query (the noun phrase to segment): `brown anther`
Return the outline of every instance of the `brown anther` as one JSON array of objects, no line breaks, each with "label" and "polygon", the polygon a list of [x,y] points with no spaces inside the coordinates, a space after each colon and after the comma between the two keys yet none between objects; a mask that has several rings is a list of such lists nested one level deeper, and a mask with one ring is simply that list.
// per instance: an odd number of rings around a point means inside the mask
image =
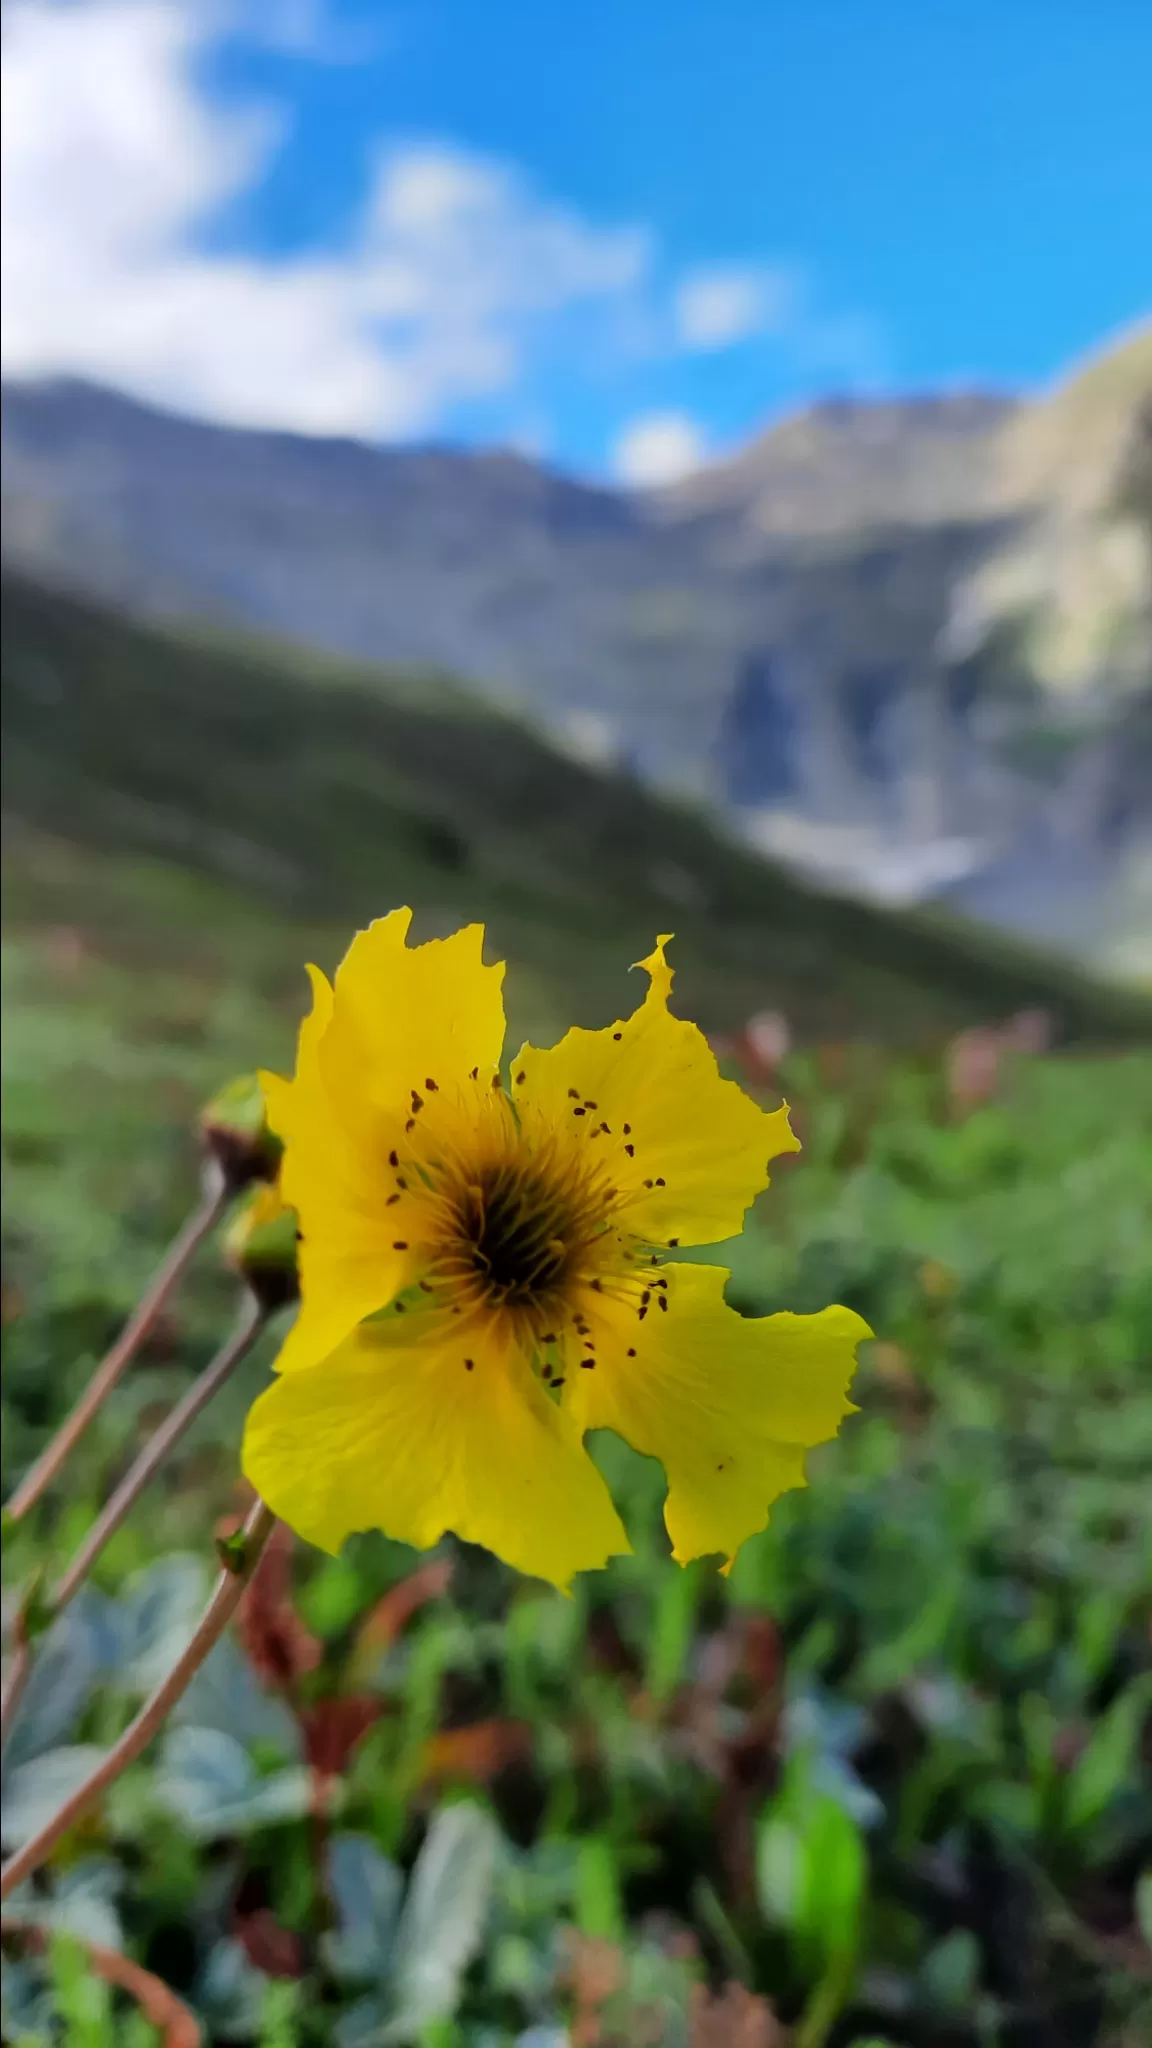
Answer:
[{"label": "brown anther", "polygon": [[399,1164],[398,1152],[394,1149],[389,1154],[389,1163],[393,1168],[397,1168]]},{"label": "brown anther", "polygon": [[565,1383],[564,1377],[559,1377],[552,1380],[551,1385],[554,1390],[561,1388]]},{"label": "brown anther", "polygon": [[398,1250],[406,1250],[410,1247],[407,1241],[394,1241],[392,1248]]},{"label": "brown anther", "polygon": [[478,1079],[478,1066],[474,1066],[472,1070],[470,1070],[470,1078],[474,1081]]},{"label": "brown anther", "polygon": [[631,1144],[626,1144],[624,1148],[628,1157],[634,1157],[635,1147]]},{"label": "brown anther", "polygon": [[587,1112],[585,1108],[581,1106],[576,1106],[573,1111],[574,1116],[578,1118],[585,1116]]},{"label": "brown anther", "polygon": [[423,1099],[414,1088],[411,1092],[411,1102],[412,1110],[414,1114],[418,1113],[424,1105]]},{"label": "brown anther", "polygon": [[433,1078],[427,1077],[424,1084],[426,1089],[429,1093],[434,1092],[438,1092],[438,1085]]},{"label": "brown anther", "polygon": [[579,1090],[570,1087],[567,1092],[569,1098],[577,1101],[581,1100]]},{"label": "brown anther", "polygon": [[401,1198],[399,1194],[391,1194],[386,1201],[385,1206],[391,1206],[399,1203]]},{"label": "brown anther", "polygon": [[592,1358],[580,1361],[581,1370],[589,1370],[595,1368],[595,1360]]},{"label": "brown anther", "polygon": [[631,1133],[631,1127],[629,1123],[625,1123],[623,1126],[623,1134],[628,1137]]},{"label": "brown anther", "polygon": [[470,1372],[474,1369],[474,1361],[470,1358],[465,1358],[463,1362],[466,1370]]},{"label": "brown anther", "polygon": [[516,1085],[523,1085],[526,1080],[526,1073],[522,1071],[515,1076]]},{"label": "brown anther", "polygon": [[668,1248],[677,1248],[681,1242],[678,1237],[673,1237],[668,1240]]},{"label": "brown anther", "polygon": [[637,1355],[635,1348],[629,1346],[626,1355],[633,1358]]},{"label": "brown anther", "polygon": [[666,1295],[662,1293],[657,1295],[657,1302],[660,1310],[666,1312],[668,1308],[668,1299]]},{"label": "brown anther", "polygon": [[410,1116],[406,1121],[405,1128],[406,1132],[410,1132],[415,1126],[415,1116]]},{"label": "brown anther", "polygon": [[612,1034],[614,1041],[618,1042],[622,1040],[623,1035],[621,1031],[617,1031]]},{"label": "brown anther", "polygon": [[664,1177],[657,1177],[655,1184],[658,1187],[664,1187],[666,1184]]}]

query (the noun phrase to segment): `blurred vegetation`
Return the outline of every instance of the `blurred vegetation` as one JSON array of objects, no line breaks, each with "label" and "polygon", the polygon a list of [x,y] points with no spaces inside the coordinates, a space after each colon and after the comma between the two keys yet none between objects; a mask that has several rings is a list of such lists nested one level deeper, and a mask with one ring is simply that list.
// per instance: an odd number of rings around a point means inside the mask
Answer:
[{"label": "blurred vegetation", "polygon": [[[792,1055],[781,1076],[805,1140],[725,1260],[736,1305],[753,1313],[847,1301],[873,1323],[850,1422],[723,1580],[708,1561],[682,1572],[667,1557],[660,1470],[608,1437],[599,1446],[637,1550],[563,1598],[451,1540],[429,1561],[379,1537],[356,1539],[339,1559],[277,1547],[236,1631],[197,1680],[168,1732],[14,1904],[48,1936],[47,1963],[15,1947],[6,1975],[5,2040],[145,2044],[148,2025],[85,1967],[74,1937],[126,1949],[198,2012],[210,2042],[301,2048],[412,2041],[430,2048],[690,2048],[986,2048],[1140,2048],[1152,2026],[1148,1471],[1152,1465],[1152,1057],[1142,1051],[1003,1059],[974,1099],[960,1100],[937,1047],[892,1052],[829,1039]],[[44,841],[21,845],[6,972],[5,1491],[83,1382],[194,1195],[194,1111],[232,1071],[288,1059],[303,955],[329,928],[280,919],[212,876]],[[242,1508],[235,1453],[243,1410],[267,1371],[270,1346],[249,1362],[106,1553],[92,1585],[47,1638],[8,1761],[5,1830],[19,1840],[116,1734],[185,1639],[209,1578],[212,1533]],[[5,1545],[6,1585],[67,1556],[142,1436],[204,1361],[230,1315],[231,1283],[210,1253],[76,1457],[67,1482]],[[510,972],[513,1031],[561,1028],[568,980],[549,981],[538,954]]]}]

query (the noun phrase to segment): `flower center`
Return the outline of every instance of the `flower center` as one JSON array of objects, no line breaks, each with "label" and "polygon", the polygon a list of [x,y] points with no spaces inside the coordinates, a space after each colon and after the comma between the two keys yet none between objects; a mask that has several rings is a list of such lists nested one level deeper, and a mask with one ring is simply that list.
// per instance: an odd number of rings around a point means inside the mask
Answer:
[{"label": "flower center", "polygon": [[602,1173],[586,1174],[551,1156],[534,1156],[518,1149],[459,1174],[444,1189],[439,1251],[434,1264],[444,1278],[479,1305],[547,1315],[564,1309],[579,1281],[597,1270],[596,1240],[605,1236],[614,1193]]}]

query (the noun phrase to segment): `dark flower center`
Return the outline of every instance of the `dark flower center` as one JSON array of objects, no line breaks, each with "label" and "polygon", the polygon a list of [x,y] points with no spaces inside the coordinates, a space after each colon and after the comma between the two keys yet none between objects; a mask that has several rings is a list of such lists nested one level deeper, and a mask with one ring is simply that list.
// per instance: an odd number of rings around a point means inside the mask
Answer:
[{"label": "dark flower center", "polygon": [[513,1161],[493,1166],[459,1192],[456,1217],[460,1248],[472,1270],[472,1277],[485,1294],[512,1305],[542,1302],[560,1292],[579,1263],[589,1237],[589,1219],[567,1189],[558,1186],[526,1162]]}]

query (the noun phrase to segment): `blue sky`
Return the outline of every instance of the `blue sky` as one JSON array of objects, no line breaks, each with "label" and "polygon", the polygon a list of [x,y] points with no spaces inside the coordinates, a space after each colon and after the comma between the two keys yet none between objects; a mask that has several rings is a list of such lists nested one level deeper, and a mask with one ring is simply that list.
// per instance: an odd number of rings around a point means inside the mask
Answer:
[{"label": "blue sky", "polygon": [[14,375],[78,371],[217,418],[319,431],[515,442],[586,473],[658,480],[743,440],[779,411],[824,392],[1039,385],[1152,307],[1152,141],[1146,103],[1152,68],[1152,9],[1142,0],[969,0],[966,6],[912,0],[696,0],[422,0],[420,5],[321,0],[16,0],[5,29],[6,154],[5,364]]}]

